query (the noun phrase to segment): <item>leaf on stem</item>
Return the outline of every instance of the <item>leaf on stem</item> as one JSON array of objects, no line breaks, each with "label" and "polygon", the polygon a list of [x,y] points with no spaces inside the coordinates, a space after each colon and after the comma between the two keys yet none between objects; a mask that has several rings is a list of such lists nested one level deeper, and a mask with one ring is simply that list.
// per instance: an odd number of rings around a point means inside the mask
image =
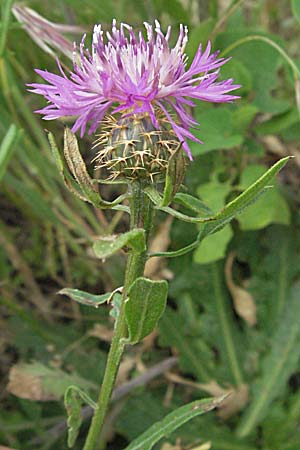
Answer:
[{"label": "leaf on stem", "polygon": [[72,133],[70,129],[66,127],[64,133],[64,154],[67,162],[72,174],[83,192],[86,199],[88,201],[97,207],[101,207],[102,203],[102,199],[97,191],[94,186],[92,180],[87,171],[85,163],[81,155],[78,145],[77,139],[74,133]]},{"label": "leaf on stem", "polygon": [[[171,252],[167,252],[155,253],[149,256],[156,256],[173,257],[182,255],[196,248],[205,237],[220,230],[235,217],[251,205],[264,193],[270,188],[269,183],[272,179],[285,165],[290,158],[290,156],[281,159],[268,170],[255,182],[243,192],[230,202],[219,212],[212,217],[200,218],[187,216],[169,207],[157,208],[166,212],[181,220],[202,225],[196,241],[181,249]],[[157,195],[147,190],[146,192],[155,204],[157,201]]]},{"label": "leaf on stem", "polygon": [[185,172],[185,158],[181,148],[181,143],[175,152],[171,157],[169,161],[167,169],[166,178],[161,206],[166,206],[170,204],[175,194],[179,190],[184,178]]},{"label": "leaf on stem", "polygon": [[129,332],[128,342],[134,344],[139,342],[153,331],[166,306],[168,285],[166,281],[153,281],[143,277],[141,277],[136,279],[129,289],[128,296],[125,305],[125,314]]},{"label": "leaf on stem", "polygon": [[98,239],[94,242],[93,247],[95,253],[98,258],[105,258],[109,257],[115,253],[119,250],[125,247],[130,247],[134,252],[141,253],[146,250],[145,231],[137,228],[123,234],[119,235],[115,235],[102,237]]},{"label": "leaf on stem", "polygon": [[213,211],[202,201],[200,199],[189,194],[181,193],[177,193],[175,197],[174,198],[174,202],[175,202],[182,205],[200,215],[209,216],[213,215]]},{"label": "leaf on stem", "polygon": [[151,450],[156,443],[161,439],[174,431],[179,427],[193,418],[210,411],[220,405],[227,396],[223,396],[214,399],[210,398],[211,399],[198,400],[178,408],[163,419],[153,425],[145,432],[131,443],[125,450]]},{"label": "leaf on stem", "polygon": [[101,295],[91,294],[87,292],[76,289],[69,288],[65,288],[61,290],[58,293],[62,295],[66,295],[76,302],[89,306],[94,306],[92,307],[98,308],[99,305],[105,303],[109,301],[112,295],[112,293],[111,292],[107,293]]},{"label": "leaf on stem", "polygon": [[84,402],[91,406],[94,410],[98,408],[97,404],[82,390],[76,386],[69,386],[65,393],[64,400],[64,404],[67,412],[68,418],[67,422],[68,426],[68,447],[72,448],[77,438],[82,421],[81,410],[82,403]]}]

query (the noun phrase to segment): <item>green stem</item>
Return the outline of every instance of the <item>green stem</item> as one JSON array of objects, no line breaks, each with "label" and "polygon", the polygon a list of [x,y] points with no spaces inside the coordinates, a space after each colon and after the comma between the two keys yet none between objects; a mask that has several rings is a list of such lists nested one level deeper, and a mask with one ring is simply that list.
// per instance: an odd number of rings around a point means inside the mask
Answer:
[{"label": "green stem", "polygon": [[[97,404],[98,408],[95,410],[86,441],[83,450],[94,450],[98,443],[98,439],[103,426],[121,359],[125,345],[124,341],[127,336],[127,330],[124,307],[128,291],[135,279],[143,275],[148,252],[141,253],[131,252],[128,258],[126,269],[123,291],[123,298],[119,314],[115,326],[115,330],[108,357],[104,376]],[[132,191],[130,202],[131,220],[130,229],[137,228],[141,228],[145,229],[147,243],[150,234],[153,216],[153,210],[150,199],[144,193],[142,183],[136,182],[131,185]]]}]

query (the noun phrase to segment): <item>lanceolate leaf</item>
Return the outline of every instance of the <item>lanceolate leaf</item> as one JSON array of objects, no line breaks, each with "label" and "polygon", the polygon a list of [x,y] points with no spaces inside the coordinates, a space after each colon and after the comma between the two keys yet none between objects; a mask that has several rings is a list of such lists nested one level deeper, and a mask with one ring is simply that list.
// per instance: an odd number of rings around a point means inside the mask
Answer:
[{"label": "lanceolate leaf", "polygon": [[[254,203],[261,194],[267,191],[269,187],[268,184],[272,179],[285,165],[290,158],[291,157],[284,157],[275,164],[253,184],[241,194],[229,203],[218,213],[212,217],[202,218],[196,218],[187,216],[169,207],[162,208],[158,208],[182,220],[203,225],[199,233],[196,241],[183,248],[173,252],[165,252],[152,254],[151,256],[156,256],[173,257],[182,255],[196,248],[203,239],[208,235],[216,232],[221,229],[237,215]],[[151,194],[152,201],[156,200],[152,193]]]},{"label": "lanceolate leaf", "polygon": [[99,407],[97,405],[86,393],[76,386],[69,386],[65,393],[64,402],[65,406],[68,416],[67,425],[68,423],[68,447],[72,448],[77,438],[82,421],[81,408],[82,402],[84,402],[91,406],[93,409],[97,409]]},{"label": "lanceolate leaf", "polygon": [[70,129],[66,127],[64,133],[64,154],[69,167],[72,174],[78,183],[80,187],[86,198],[86,200],[98,207],[101,207],[103,202],[99,194],[95,188],[93,184],[92,180],[89,175],[84,161],[82,157],[79,149],[77,140],[76,135],[72,133]]},{"label": "lanceolate leaf", "polygon": [[76,289],[66,288],[64,288],[58,292],[59,294],[66,295],[76,302],[89,306],[92,306],[96,308],[101,304],[105,303],[106,302],[111,298],[112,294],[111,292],[101,295],[91,294],[87,292]]},{"label": "lanceolate leaf", "polygon": [[133,344],[138,342],[153,331],[159,319],[163,313],[166,305],[168,285],[166,281],[154,281],[141,277],[139,277],[130,288],[128,295],[128,299],[125,304],[125,311],[126,319],[129,331],[129,342]]},{"label": "lanceolate leaf", "polygon": [[188,194],[182,193],[177,193],[175,197],[174,198],[174,202],[175,202],[182,205],[200,215],[209,216],[213,215],[213,211],[202,201],[199,199]]},{"label": "lanceolate leaf", "polygon": [[253,400],[240,425],[237,432],[238,436],[243,437],[249,434],[254,428],[265,416],[272,401],[281,394],[287,380],[297,367],[300,357],[300,348],[299,344],[300,332],[300,284],[298,283],[293,289],[291,299],[286,305],[285,313],[282,318],[280,325],[275,331],[272,341],[272,346],[271,350],[267,355],[263,363],[263,371],[262,376],[255,389]]},{"label": "lanceolate leaf", "polygon": [[291,157],[287,157],[281,159],[275,164],[263,175],[254,183],[247,189],[241,194],[225,206],[225,208],[215,216],[213,220],[208,225],[204,233],[206,235],[211,233],[217,231],[225,226],[229,222],[238,214],[248,207],[268,188],[268,184],[272,179],[285,165],[290,158]]},{"label": "lanceolate leaf", "polygon": [[142,229],[134,229],[118,236],[108,236],[102,237],[96,240],[93,246],[94,251],[97,257],[102,258],[106,258],[117,252],[119,250],[125,247],[130,247],[134,251],[140,253],[146,250],[145,235],[145,231]]},{"label": "lanceolate leaf", "polygon": [[125,450],[151,450],[156,443],[161,439],[174,431],[182,425],[197,416],[210,411],[219,405],[224,400],[225,396],[213,399],[207,399],[195,401],[179,408],[169,414],[162,420],[153,425],[144,433],[132,442]]},{"label": "lanceolate leaf", "polygon": [[53,158],[66,186],[71,192],[82,200],[91,203],[96,207],[123,211],[129,213],[128,207],[120,204],[127,196],[127,194],[122,194],[113,201],[111,202],[104,201],[95,187],[97,180],[91,179],[88,173],[83,159],[80,153],[76,137],[67,127],[64,134],[64,152],[71,174],[65,166],[63,159],[57,146],[53,134],[48,131],[48,138]]}]

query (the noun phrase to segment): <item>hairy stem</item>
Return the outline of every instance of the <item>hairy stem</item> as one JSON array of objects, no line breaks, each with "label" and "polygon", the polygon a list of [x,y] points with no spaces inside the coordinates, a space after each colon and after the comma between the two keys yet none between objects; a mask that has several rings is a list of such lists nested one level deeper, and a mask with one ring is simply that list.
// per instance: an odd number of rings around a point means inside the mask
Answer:
[{"label": "hairy stem", "polygon": [[[124,307],[129,289],[135,279],[143,275],[146,259],[147,252],[141,253],[137,253],[132,251],[129,255],[126,268],[122,302],[117,320],[115,326],[114,336],[111,344],[104,376],[97,404],[98,408],[95,410],[86,441],[85,443],[84,450],[94,450],[97,445],[99,436],[102,429],[112,393],[125,345],[124,340],[127,336],[127,330]],[[137,228],[145,228],[146,240],[148,242],[152,224],[153,214],[153,210],[149,198],[143,193],[143,186],[141,182],[136,182],[131,185],[132,193],[130,204],[131,220],[130,229]]]}]

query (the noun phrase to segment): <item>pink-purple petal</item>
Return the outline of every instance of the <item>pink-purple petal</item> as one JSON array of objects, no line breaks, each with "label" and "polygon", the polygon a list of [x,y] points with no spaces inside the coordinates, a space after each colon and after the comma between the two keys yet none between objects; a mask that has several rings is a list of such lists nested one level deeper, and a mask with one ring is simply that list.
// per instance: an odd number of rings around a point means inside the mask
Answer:
[{"label": "pink-purple petal", "polygon": [[172,27],[168,27],[166,34],[162,32],[159,22],[155,21],[154,27],[148,23],[144,23],[147,33],[146,40],[140,31],[136,35],[131,26],[122,23],[119,28],[114,18],[111,32],[104,33],[100,25],[95,25],[91,52],[85,48],[85,34],[77,49],[76,44],[72,70],[68,77],[58,61],[60,75],[37,69],[36,73],[45,80],[46,84],[34,83],[28,85],[31,91],[46,98],[48,105],[36,112],[43,114],[46,121],[69,115],[76,119],[73,126],[73,131],[79,130],[82,137],[88,128],[88,133],[94,134],[107,113],[118,114],[124,117],[133,114],[149,114],[154,127],[158,128],[157,113],[158,107],[165,115],[190,159],[192,158],[187,139],[201,142],[188,130],[198,125],[191,115],[191,109],[195,107],[192,99],[219,103],[230,102],[240,97],[230,93],[240,87],[231,80],[218,81],[220,68],[229,60],[218,57],[219,51],[211,53],[211,45],[209,41],[204,51],[200,45],[190,66],[186,68],[187,58],[184,52],[187,41],[187,28],[181,25],[177,41],[173,48],[168,47]]}]

